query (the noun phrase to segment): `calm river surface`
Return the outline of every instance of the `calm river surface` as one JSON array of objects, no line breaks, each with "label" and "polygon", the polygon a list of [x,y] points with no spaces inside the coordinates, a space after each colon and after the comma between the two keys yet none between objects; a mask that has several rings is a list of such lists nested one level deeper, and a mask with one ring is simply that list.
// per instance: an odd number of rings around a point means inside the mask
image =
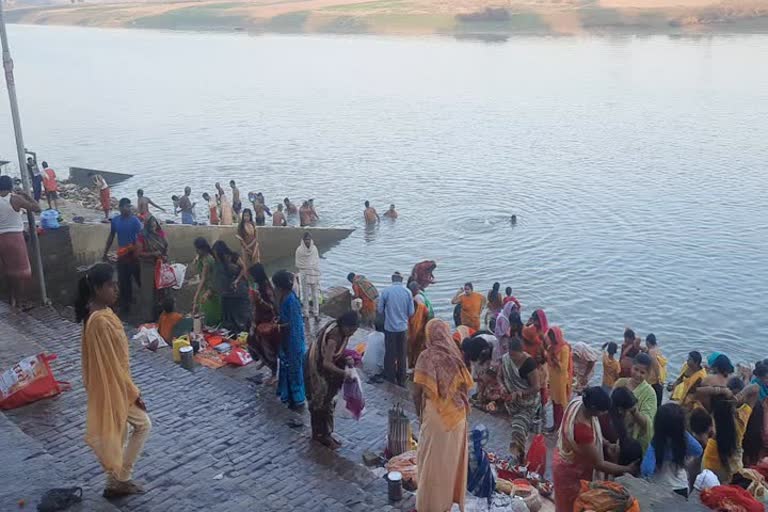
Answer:
[{"label": "calm river surface", "polygon": [[[360,229],[323,257],[324,285],[344,284],[347,271],[363,272],[382,285],[394,269],[406,273],[420,259],[438,260],[437,283],[429,292],[441,315],[450,318],[449,298],[465,280],[485,293],[494,280],[513,287],[527,313],[544,306],[552,322],[562,325],[569,341],[619,341],[625,325],[656,334],[675,368],[688,350],[724,350],[736,361],[767,356],[768,320],[768,35],[704,38],[517,38],[503,44],[412,38],[223,35],[50,27],[10,26],[26,143],[61,172],[70,165],[136,173],[117,193],[132,195],[138,186],[164,205],[188,183],[197,196],[218,180],[236,179],[244,190],[261,190],[272,205],[283,197],[315,199],[324,226],[354,225]],[[393,201],[402,217],[370,231],[362,226],[362,204],[367,198],[382,212]],[[15,160],[6,92],[0,100],[0,150],[5,160]],[[513,212],[520,220],[513,228],[507,220]]]}]

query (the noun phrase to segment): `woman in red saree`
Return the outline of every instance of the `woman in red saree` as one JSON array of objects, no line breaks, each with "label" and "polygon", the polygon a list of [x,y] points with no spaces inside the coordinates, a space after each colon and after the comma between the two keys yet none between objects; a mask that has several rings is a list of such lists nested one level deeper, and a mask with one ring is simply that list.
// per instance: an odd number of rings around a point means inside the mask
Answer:
[{"label": "woman in red saree", "polygon": [[266,365],[271,371],[272,375],[267,384],[275,384],[278,368],[277,357],[281,340],[277,325],[277,314],[275,306],[275,294],[274,289],[261,263],[257,263],[248,270],[254,284],[250,291],[250,296],[253,309],[253,318],[248,338],[248,345],[251,352],[258,358],[262,365]]},{"label": "woman in red saree", "polygon": [[431,260],[427,260],[416,264],[413,269],[409,281],[414,281],[418,283],[422,290],[425,289],[433,283],[435,279],[433,273],[437,265],[435,261]]},{"label": "woman in red saree", "polygon": [[565,411],[553,460],[553,475],[556,512],[571,512],[575,500],[580,492],[580,480],[592,481],[594,472],[601,472],[613,475],[619,475],[631,472],[639,466],[639,461],[630,466],[619,465],[604,460],[602,435],[598,418],[610,409],[611,401],[607,392],[598,386],[585,388],[582,398],[578,397],[571,401]]}]

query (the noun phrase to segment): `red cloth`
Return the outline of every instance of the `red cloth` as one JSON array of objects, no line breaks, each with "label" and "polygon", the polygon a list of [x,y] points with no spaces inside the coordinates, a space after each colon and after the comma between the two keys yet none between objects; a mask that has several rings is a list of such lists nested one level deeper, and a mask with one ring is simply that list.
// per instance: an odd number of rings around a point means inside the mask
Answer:
[{"label": "red cloth", "polygon": [[722,485],[706,489],[701,492],[701,502],[709,508],[721,512],[765,512],[764,506],[759,502],[747,491],[739,486],[731,485]]},{"label": "red cloth", "polygon": [[[553,425],[555,429],[559,429],[561,425],[564,413],[564,409],[563,405],[557,404],[553,402]],[[585,444],[579,440],[579,424],[575,428],[575,435],[576,439],[579,444]],[[591,434],[591,428],[590,431]]]},{"label": "red cloth", "polygon": [[[593,429],[589,426],[585,424],[577,422],[574,426],[574,439],[577,444],[590,444],[594,442],[594,433]],[[562,420],[562,412],[561,416],[560,420]]]},{"label": "red cloth", "polygon": [[32,273],[23,232],[9,232],[0,234],[0,275],[4,275],[10,277],[20,279],[27,279],[31,277]]},{"label": "red cloth", "polygon": [[110,188],[105,188],[100,190],[100,202],[103,210],[110,210],[111,206],[110,205]]}]

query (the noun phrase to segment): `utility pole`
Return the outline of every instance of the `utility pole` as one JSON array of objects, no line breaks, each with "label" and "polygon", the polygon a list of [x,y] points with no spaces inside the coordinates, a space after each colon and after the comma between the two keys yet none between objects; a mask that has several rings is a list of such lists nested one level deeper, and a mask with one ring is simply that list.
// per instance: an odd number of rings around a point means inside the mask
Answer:
[{"label": "utility pole", "polygon": [[[0,41],[2,45],[2,57],[8,91],[17,149],[19,168],[24,189],[26,193],[32,196],[32,191],[26,165],[26,153],[23,138],[13,72],[13,61],[10,54],[3,9],[4,0],[0,0]],[[28,210],[27,213],[33,265],[37,272],[39,279],[41,299],[43,304],[48,304],[47,292],[41,257],[39,241],[37,234],[35,217],[33,212]]]}]

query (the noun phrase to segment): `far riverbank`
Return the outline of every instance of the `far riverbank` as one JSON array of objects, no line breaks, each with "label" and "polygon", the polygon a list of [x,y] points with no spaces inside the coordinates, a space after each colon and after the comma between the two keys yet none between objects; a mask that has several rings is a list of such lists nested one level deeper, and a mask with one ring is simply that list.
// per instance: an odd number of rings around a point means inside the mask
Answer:
[{"label": "far riverbank", "polygon": [[566,35],[605,34],[649,35],[653,34],[694,35],[768,32],[768,6],[757,1],[723,2],[713,3],[709,0],[691,0],[679,3],[662,1],[636,5],[631,1],[571,4],[567,3],[544,3],[533,6],[513,0],[508,7],[497,7],[492,3],[480,2],[467,6],[461,3],[440,4],[410,0],[304,0],[296,2],[277,2],[266,5],[237,2],[218,3],[210,1],[199,2],[94,4],[18,7],[7,11],[6,16],[10,23],[49,25],[66,25],[111,28],[133,28],[195,31],[299,34],[304,33],[402,35],[440,35],[498,41],[513,35]]}]

